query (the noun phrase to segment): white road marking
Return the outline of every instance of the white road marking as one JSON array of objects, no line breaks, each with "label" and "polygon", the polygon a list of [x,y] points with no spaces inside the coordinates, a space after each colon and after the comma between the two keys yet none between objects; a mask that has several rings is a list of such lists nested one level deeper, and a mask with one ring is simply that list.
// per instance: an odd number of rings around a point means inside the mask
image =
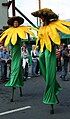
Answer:
[{"label": "white road marking", "polygon": [[12,111],[8,111],[0,113],[0,116],[8,114],[15,112],[21,111],[27,109],[31,108],[31,106],[27,106],[22,108],[11,110]]}]

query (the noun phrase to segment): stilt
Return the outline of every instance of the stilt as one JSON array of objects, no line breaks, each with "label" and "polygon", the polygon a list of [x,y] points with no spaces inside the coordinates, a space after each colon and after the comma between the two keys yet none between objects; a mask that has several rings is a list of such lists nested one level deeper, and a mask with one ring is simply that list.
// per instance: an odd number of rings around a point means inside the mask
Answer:
[{"label": "stilt", "polygon": [[59,100],[56,95],[57,103],[58,104],[59,104]]},{"label": "stilt", "polygon": [[15,87],[13,87],[12,92],[12,97],[10,101],[11,102],[13,102],[14,97],[14,93]]},{"label": "stilt", "polygon": [[22,94],[22,90],[20,86],[20,97],[24,96]]},{"label": "stilt", "polygon": [[51,106],[50,114],[54,114],[54,110],[53,105],[52,103]]}]

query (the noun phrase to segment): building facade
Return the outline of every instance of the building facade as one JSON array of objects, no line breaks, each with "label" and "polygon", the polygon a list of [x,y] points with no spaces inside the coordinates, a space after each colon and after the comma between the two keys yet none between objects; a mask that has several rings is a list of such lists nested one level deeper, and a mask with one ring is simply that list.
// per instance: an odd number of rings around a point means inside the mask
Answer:
[{"label": "building facade", "polygon": [[8,2],[8,0],[0,0],[0,30],[4,29],[3,28],[3,26],[7,26],[8,14],[8,6],[7,6],[4,4]]}]

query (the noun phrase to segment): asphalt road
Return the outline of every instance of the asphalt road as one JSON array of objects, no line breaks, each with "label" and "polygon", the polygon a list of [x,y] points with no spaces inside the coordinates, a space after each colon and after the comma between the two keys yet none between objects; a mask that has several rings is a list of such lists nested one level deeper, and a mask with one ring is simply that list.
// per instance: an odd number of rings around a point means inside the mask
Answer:
[{"label": "asphalt road", "polygon": [[[42,99],[45,87],[45,83],[42,77],[41,76],[29,79],[26,81],[25,82],[24,86],[22,90],[23,90],[23,97],[20,97],[19,93],[19,89],[17,88],[15,91],[15,95],[14,102],[10,102],[11,92],[11,88],[7,87],[4,86],[4,82],[3,85],[1,82],[0,87],[0,119],[70,119],[70,81],[63,81],[59,78],[59,74],[58,76],[58,80],[61,85],[62,89],[61,94],[60,92],[59,97],[60,103],[56,105],[55,104],[54,110],[55,108],[55,113],[54,115],[50,115],[50,106],[48,105],[46,105],[42,103]],[[16,110],[19,109],[18,111]],[[10,111],[12,112],[9,112]],[[5,114],[6,113],[8,114]]]}]

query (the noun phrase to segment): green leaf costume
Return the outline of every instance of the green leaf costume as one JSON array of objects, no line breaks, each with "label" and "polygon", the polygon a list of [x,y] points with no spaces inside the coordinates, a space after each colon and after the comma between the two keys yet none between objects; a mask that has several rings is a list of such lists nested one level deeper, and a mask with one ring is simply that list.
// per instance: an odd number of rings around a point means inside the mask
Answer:
[{"label": "green leaf costume", "polygon": [[22,39],[18,38],[17,43],[14,45],[11,44],[11,60],[12,58],[11,63],[11,70],[10,77],[9,81],[5,84],[5,86],[18,87],[19,87],[23,86],[24,82],[23,84],[22,74],[22,70],[21,57],[21,40]]},{"label": "green leaf costume", "polygon": [[43,101],[45,104],[54,104],[58,103],[58,100],[57,95],[59,91],[61,88],[56,80],[56,60],[55,49],[54,47],[51,53],[46,49],[42,54],[41,52],[39,57],[40,67],[45,80],[46,84],[46,89],[44,94]]}]

